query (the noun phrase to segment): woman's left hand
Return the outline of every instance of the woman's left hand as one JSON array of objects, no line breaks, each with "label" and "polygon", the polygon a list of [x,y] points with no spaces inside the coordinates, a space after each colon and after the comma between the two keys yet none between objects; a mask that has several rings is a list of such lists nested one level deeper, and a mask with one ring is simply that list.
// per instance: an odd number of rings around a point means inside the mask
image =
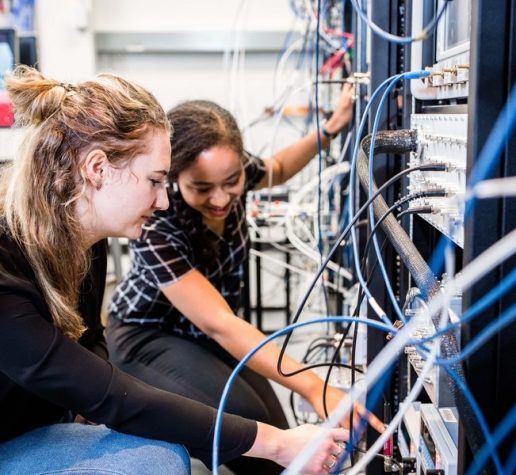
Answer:
[{"label": "woman's left hand", "polygon": [[[355,403],[353,413],[353,427],[357,429],[361,417],[365,417],[367,421],[376,431],[381,433],[384,429],[384,425],[380,419],[370,412],[360,403]],[[348,397],[346,393],[332,386],[328,386],[326,394],[326,405],[329,416],[334,411],[344,398]],[[323,420],[326,419],[323,402],[322,388],[318,393],[313,396],[309,401],[316,412]],[[349,416],[348,416],[341,421],[341,426],[349,430]]]},{"label": "woman's left hand", "polygon": [[348,125],[351,120],[353,112],[353,99],[354,89],[351,84],[346,83],[343,86],[339,100],[331,117],[326,122],[324,125],[327,132],[333,135],[336,134],[347,125]]},{"label": "woman's left hand", "polygon": [[[326,434],[317,447],[317,448],[302,469],[302,473],[309,475],[325,475],[331,472],[343,450],[343,445],[349,437],[348,432],[341,428],[327,430],[323,428],[314,425],[306,424],[290,429],[282,431],[275,428],[265,427],[259,422],[258,434],[268,430],[267,442],[263,444],[272,447],[273,456],[266,456],[284,467],[288,467],[301,451],[323,434]],[[246,455],[254,455],[251,451]],[[256,438],[261,438],[260,434]]]}]

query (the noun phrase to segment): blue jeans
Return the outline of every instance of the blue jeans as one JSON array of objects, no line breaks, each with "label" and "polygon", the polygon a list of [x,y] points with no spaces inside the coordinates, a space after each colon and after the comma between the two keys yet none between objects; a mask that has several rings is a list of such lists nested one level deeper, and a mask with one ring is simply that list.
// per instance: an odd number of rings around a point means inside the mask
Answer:
[{"label": "blue jeans", "polygon": [[0,444],[0,474],[5,475],[65,474],[82,475],[100,474],[113,475],[190,475],[190,456],[183,446],[129,435],[113,431],[103,426],[69,423],[71,424],[57,424],[37,429],[16,438]]}]

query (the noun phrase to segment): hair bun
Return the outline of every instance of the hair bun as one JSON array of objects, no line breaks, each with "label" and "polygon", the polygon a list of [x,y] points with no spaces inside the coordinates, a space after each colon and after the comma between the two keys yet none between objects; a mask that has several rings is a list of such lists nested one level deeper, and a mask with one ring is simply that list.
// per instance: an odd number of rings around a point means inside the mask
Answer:
[{"label": "hair bun", "polygon": [[57,112],[60,108],[67,92],[73,89],[73,86],[47,78],[37,70],[27,66],[19,65],[14,71],[5,81],[7,90],[13,103],[15,116],[17,121],[20,125],[39,125]]}]

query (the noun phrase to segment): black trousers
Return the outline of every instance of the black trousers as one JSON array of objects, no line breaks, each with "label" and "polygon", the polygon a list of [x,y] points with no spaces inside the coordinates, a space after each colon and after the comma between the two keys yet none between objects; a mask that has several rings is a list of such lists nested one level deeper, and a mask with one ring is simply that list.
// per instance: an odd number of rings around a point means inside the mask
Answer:
[{"label": "black trousers", "polygon": [[[171,334],[156,326],[124,324],[110,316],[107,332],[107,338],[110,360],[122,370],[153,386],[199,401],[213,407],[217,408],[224,387],[232,371],[238,362],[215,342],[210,342],[205,344],[188,340]],[[283,429],[288,428],[288,423],[280,404],[268,380],[249,368],[244,368],[236,379],[226,405],[226,412],[273,425]],[[273,475],[281,473],[283,467],[266,460],[242,456],[226,465],[237,474]]]}]

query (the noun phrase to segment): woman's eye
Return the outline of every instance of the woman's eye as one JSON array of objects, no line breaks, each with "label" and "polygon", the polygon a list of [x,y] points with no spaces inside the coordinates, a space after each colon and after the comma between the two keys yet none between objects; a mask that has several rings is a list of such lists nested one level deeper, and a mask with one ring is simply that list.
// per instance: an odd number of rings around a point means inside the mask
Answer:
[{"label": "woman's eye", "polygon": [[156,187],[161,187],[166,185],[162,182],[163,181],[153,179],[149,179],[153,188]]}]

